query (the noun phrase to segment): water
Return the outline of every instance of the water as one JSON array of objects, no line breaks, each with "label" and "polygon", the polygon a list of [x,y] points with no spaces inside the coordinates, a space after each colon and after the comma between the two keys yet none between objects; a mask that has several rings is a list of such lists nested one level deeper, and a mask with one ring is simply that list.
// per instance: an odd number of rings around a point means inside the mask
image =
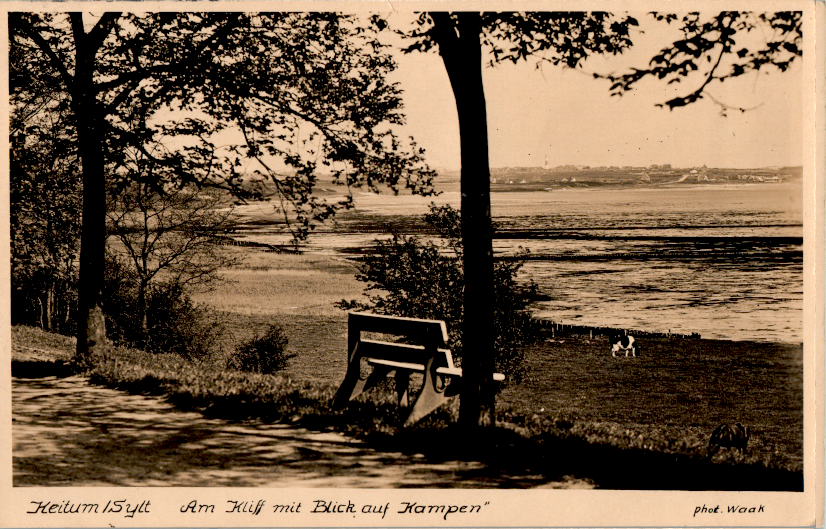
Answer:
[{"label": "water", "polygon": [[[500,238],[493,240],[496,255],[514,255],[521,247],[531,252],[522,273],[536,282],[549,299],[536,303],[537,314],[564,323],[686,333],[697,332],[707,338],[802,342],[802,309],[803,287],[801,190],[799,183],[774,184],[686,186],[644,189],[570,189],[547,192],[494,193],[493,215],[500,228]],[[429,201],[419,198],[366,195],[358,199],[358,211],[378,218],[421,214]],[[309,251],[332,253],[364,248],[378,235],[347,232],[347,221],[339,229],[314,236]],[[259,232],[249,238],[272,243],[279,237]],[[438,201],[458,203],[457,193],[444,193]]]},{"label": "water", "polygon": [[[539,303],[538,314],[565,323],[687,333],[699,332],[703,337],[802,342],[803,267],[802,262],[802,223],[800,187],[787,185],[699,186],[688,188],[551,192],[548,197],[507,196],[493,210],[510,212],[501,219],[503,227],[515,229],[514,239],[496,241],[495,247],[505,254],[521,244],[533,254],[524,271],[553,299]],[[519,238],[530,227],[533,238]]]}]

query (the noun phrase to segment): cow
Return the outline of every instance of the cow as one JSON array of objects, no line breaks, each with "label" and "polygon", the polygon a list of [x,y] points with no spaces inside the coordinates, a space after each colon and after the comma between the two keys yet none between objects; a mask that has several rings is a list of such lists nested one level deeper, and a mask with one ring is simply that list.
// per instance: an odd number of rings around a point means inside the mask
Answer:
[{"label": "cow", "polygon": [[634,337],[629,335],[625,335],[623,336],[618,336],[610,337],[609,341],[611,348],[612,357],[616,357],[618,352],[625,352],[625,357],[629,357],[629,351],[633,357],[637,356],[637,348]]},{"label": "cow", "polygon": [[732,424],[720,424],[712,433],[709,440],[708,451],[710,457],[717,453],[723,447],[735,449],[742,454],[747,448],[748,443],[751,437],[750,428],[739,423]]}]

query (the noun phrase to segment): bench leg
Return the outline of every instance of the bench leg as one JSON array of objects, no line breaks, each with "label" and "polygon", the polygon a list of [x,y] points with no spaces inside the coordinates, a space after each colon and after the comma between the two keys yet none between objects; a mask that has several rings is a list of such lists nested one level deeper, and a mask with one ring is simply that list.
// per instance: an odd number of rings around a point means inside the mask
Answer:
[{"label": "bench leg", "polygon": [[409,393],[410,379],[410,373],[402,370],[397,370],[395,375],[396,383],[396,390],[399,406],[403,408],[408,408],[410,405]]},{"label": "bench leg", "polygon": [[436,366],[431,359],[428,364],[425,374],[424,381],[420,392],[411,411],[403,426],[410,426],[442,405],[449,399],[445,394],[445,388],[440,376],[435,373]]},{"label": "bench leg", "polygon": [[345,377],[338,389],[333,399],[333,408],[342,408],[353,398],[355,389],[361,378],[361,359],[358,353],[358,349],[357,344],[351,347],[348,356],[348,362]]},{"label": "bench leg", "polygon": [[343,407],[350,401],[365,391],[375,386],[390,374],[391,369],[374,366],[369,374],[365,379],[361,377],[361,357],[354,357],[348,369],[344,380],[338,390],[334,398],[334,407]]},{"label": "bench leg", "polygon": [[333,408],[342,408],[353,398],[356,388],[360,381],[360,366],[356,365],[354,367],[351,363],[347,370],[343,381],[336,392],[333,401]]}]

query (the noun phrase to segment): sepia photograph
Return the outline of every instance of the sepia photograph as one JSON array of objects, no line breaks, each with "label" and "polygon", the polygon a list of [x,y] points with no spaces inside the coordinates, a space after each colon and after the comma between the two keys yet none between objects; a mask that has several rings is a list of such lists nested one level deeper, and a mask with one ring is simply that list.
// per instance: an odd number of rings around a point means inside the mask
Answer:
[{"label": "sepia photograph", "polygon": [[10,470],[0,493],[12,507],[0,520],[2,527],[231,526],[763,526],[814,527],[822,522],[823,281],[822,96],[815,1],[741,4],[602,2],[595,7],[568,3],[380,3],[314,4],[82,2],[12,3],[3,7],[5,148],[3,160],[4,302],[4,449]]}]

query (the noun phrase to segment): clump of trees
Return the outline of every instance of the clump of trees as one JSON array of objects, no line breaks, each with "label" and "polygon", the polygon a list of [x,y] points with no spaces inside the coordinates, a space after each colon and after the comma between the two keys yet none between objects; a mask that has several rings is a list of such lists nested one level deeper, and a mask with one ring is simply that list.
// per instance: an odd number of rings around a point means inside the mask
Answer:
[{"label": "clump of trees", "polygon": [[[39,326],[52,332],[73,333],[75,328],[77,285],[77,260],[79,252],[81,192],[78,160],[72,144],[73,126],[64,113],[65,99],[52,94],[36,82],[36,76],[24,81],[31,84],[29,97],[21,98],[14,89],[21,77],[12,75],[10,139],[10,206],[12,291],[11,296],[12,322]],[[18,49],[11,49],[11,61],[22,52]]]},{"label": "clump of trees", "polygon": [[[403,186],[423,195],[432,191],[433,172],[423,163],[423,150],[396,135],[392,128],[403,122],[399,87],[385,79],[396,65],[377,36],[378,26],[336,13],[134,13],[106,12],[99,16],[71,13],[11,13],[9,17],[11,88],[16,116],[24,122],[54,113],[65,125],[66,151],[75,164],[80,206],[76,326],[76,363],[88,364],[98,348],[106,348],[107,339],[103,307],[107,233],[107,190],[124,182],[142,182],[163,193],[175,186],[218,187],[244,199],[261,195],[250,174],[275,188],[275,212],[287,219],[296,239],[304,237],[315,224],[352,205],[349,189],[357,187],[398,189]],[[318,198],[313,191],[320,171],[328,173],[348,191],[343,199],[329,202]],[[141,158],[135,169],[129,156],[137,151]]]},{"label": "clump of trees", "polygon": [[119,255],[128,262],[135,277],[135,300],[133,317],[144,334],[148,334],[148,295],[151,289],[160,283],[164,289],[183,290],[206,286],[218,280],[217,271],[231,266],[238,261],[222,248],[223,238],[234,231],[236,227],[232,207],[226,206],[226,194],[210,189],[202,190],[192,185],[181,187],[170,187],[160,191],[145,182],[132,181],[109,197],[110,210],[107,215],[110,224],[109,231],[118,244],[110,244],[110,251]]},{"label": "clump of trees", "polygon": [[[224,330],[219,321],[193,302],[185,285],[176,279],[154,282],[147,288],[143,288],[133,265],[121,257],[110,253],[106,260],[102,305],[106,321],[108,338],[114,343],[142,349],[154,353],[172,353],[191,360],[203,359],[216,352],[221,343]],[[135,317],[143,311],[143,318]]]},{"label": "clump of trees", "polygon": [[[425,224],[437,235],[436,239],[394,234],[391,239],[377,240],[375,250],[368,254],[360,264],[357,279],[366,284],[365,291],[368,302],[342,301],[338,305],[345,310],[366,310],[381,313],[411,317],[443,320],[448,323],[450,345],[456,359],[463,358],[464,345],[462,327],[464,312],[463,293],[466,287],[462,264],[464,249],[461,233],[461,217],[459,211],[449,206],[432,206],[424,218]],[[508,376],[508,382],[521,381],[527,373],[525,362],[525,347],[536,340],[539,335],[537,326],[528,309],[531,302],[535,300],[538,288],[533,281],[518,281],[518,274],[524,263],[523,254],[512,259],[496,261],[494,265],[494,280],[492,290],[494,306],[495,367]]]},{"label": "clump of trees", "polygon": [[[224,252],[218,237],[233,230],[232,208],[223,207],[226,194],[187,186],[168,186],[163,191],[137,179],[127,180],[124,167],[109,189],[108,233],[109,237],[101,300],[110,341],[155,352],[172,352],[191,359],[203,357],[213,351],[220,336],[220,327],[189,299],[189,289],[216,281],[218,269],[230,265],[233,260]],[[12,255],[12,323],[38,326],[57,333],[71,334],[76,331],[82,190],[77,154],[72,140],[73,128],[57,95],[39,91],[13,101],[10,164]]]}]

